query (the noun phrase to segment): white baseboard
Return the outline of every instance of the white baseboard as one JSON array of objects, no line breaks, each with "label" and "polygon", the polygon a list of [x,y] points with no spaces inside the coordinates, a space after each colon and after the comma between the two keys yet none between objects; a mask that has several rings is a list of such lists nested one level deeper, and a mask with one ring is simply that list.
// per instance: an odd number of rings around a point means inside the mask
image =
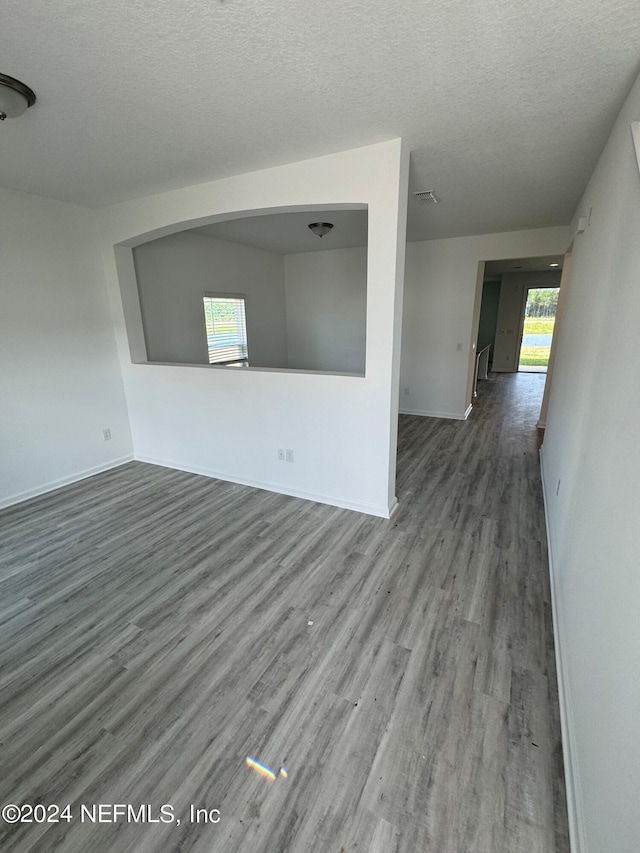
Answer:
[{"label": "white baseboard", "polygon": [[119,466],[133,460],[133,455],[127,455],[110,461],[106,463],[83,470],[62,478],[42,484],[32,489],[21,492],[0,500],[0,509],[9,507],[73,483],[78,482],[89,477],[102,472]]},{"label": "white baseboard", "polygon": [[573,734],[573,716],[569,686],[565,678],[564,651],[566,646],[559,618],[558,599],[553,557],[553,545],[550,530],[547,493],[545,477],[543,446],[539,453],[546,529],[554,637],[555,656],[557,673],[564,770],[571,853],[582,853],[587,850],[585,838],[581,789],[578,772],[575,762],[576,749]]},{"label": "white baseboard", "polygon": [[399,504],[398,500],[395,495],[390,506],[388,518],[393,518],[399,508]]},{"label": "white baseboard", "polygon": [[472,404],[470,404],[464,413],[449,413],[428,411],[405,409],[400,409],[398,413],[403,414],[445,419],[466,420],[472,410]]},{"label": "white baseboard", "polygon": [[397,497],[393,499],[391,506],[379,506],[341,499],[337,497],[314,493],[294,488],[284,484],[255,480],[188,465],[171,460],[159,459],[137,454],[134,458],[138,461],[208,477],[286,495],[350,510],[387,519],[395,512],[397,505]]}]

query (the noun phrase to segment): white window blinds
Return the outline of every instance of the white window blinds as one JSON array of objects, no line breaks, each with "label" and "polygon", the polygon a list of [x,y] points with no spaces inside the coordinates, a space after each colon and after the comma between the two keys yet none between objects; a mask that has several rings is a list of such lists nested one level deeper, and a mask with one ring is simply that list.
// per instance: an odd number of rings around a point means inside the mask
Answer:
[{"label": "white window blinds", "polygon": [[246,363],[248,359],[245,307],[245,297],[220,296],[205,294],[203,298],[209,362],[211,364],[234,364],[240,362]]}]

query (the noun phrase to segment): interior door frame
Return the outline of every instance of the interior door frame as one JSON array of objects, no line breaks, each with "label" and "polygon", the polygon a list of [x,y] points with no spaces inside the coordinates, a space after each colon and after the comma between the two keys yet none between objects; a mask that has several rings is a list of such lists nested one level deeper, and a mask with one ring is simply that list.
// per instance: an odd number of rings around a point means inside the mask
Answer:
[{"label": "interior door frame", "polygon": [[566,293],[570,283],[572,263],[573,241],[566,251],[562,270],[557,308],[548,366],[540,414],[537,427],[541,429],[545,429],[550,396],[552,388],[553,374],[558,343],[560,339]]}]

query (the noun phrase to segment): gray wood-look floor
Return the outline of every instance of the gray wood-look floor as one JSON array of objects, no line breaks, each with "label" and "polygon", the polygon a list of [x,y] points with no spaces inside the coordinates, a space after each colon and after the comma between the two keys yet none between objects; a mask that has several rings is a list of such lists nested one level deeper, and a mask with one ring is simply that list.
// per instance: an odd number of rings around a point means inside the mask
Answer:
[{"label": "gray wood-look floor", "polygon": [[[481,384],[479,401],[467,423],[401,416],[398,470],[400,511],[389,521],[141,463],[132,463],[0,513],[0,800],[4,803],[71,805],[72,822],[9,824],[0,820],[0,848],[4,851],[193,851],[427,853],[564,853],[568,848],[536,424],[544,375],[498,375]],[[148,804],[151,818],[169,803],[180,823],[90,823],[80,806],[98,804]],[[189,806],[221,812],[218,824],[190,822]],[[246,766],[250,755],[276,771],[275,781]]]}]

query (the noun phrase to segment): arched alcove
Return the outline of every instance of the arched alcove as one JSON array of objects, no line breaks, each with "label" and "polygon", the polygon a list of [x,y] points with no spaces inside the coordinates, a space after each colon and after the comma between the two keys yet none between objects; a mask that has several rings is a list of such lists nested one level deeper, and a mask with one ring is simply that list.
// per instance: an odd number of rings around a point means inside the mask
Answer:
[{"label": "arched alcove", "polygon": [[[366,351],[367,259],[368,206],[334,205],[247,211],[176,224],[173,229],[139,236],[117,246],[121,290],[130,292],[127,304],[129,338],[133,361],[159,364],[224,366],[345,373],[364,376]],[[319,220],[330,222],[334,228],[320,238],[308,226]]]}]

